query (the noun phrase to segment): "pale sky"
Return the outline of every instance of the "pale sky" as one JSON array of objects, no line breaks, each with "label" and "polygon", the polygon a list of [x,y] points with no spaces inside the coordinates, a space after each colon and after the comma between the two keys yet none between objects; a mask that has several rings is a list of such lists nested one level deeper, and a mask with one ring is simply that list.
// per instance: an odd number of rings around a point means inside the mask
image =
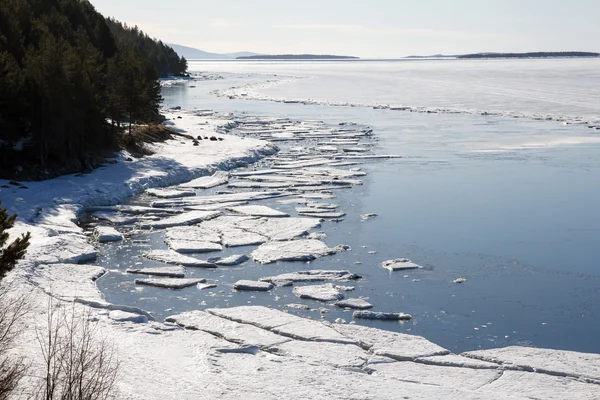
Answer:
[{"label": "pale sky", "polygon": [[184,45],[215,53],[246,51],[270,54],[299,53],[353,55],[365,58],[398,57],[411,55],[454,54],[492,51],[508,52],[578,50],[585,51],[600,51],[600,0],[338,0],[90,0],[100,13],[139,27],[151,36],[169,43]]}]

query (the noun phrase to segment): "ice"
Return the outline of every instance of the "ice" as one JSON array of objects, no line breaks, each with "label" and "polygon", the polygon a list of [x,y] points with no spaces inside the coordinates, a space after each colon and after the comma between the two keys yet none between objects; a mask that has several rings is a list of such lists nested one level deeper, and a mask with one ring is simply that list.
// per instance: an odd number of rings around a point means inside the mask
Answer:
[{"label": "ice", "polygon": [[464,283],[468,280],[465,278],[458,278],[454,280],[453,279],[453,283],[458,284]]},{"label": "ice", "polygon": [[[391,380],[398,379],[403,381],[416,382],[425,385],[433,385],[454,388],[460,388],[468,390],[476,390],[487,384],[492,382],[502,376],[502,372],[495,370],[489,370],[433,366],[408,362],[393,362],[389,363],[384,363],[370,364],[369,368],[373,370],[373,374],[379,375],[383,378]],[[482,398],[487,397],[482,392]]]},{"label": "ice", "polygon": [[318,321],[308,319],[299,317],[276,310],[261,306],[244,306],[222,309],[215,308],[205,310],[209,313],[238,322],[253,325],[263,329],[271,331],[278,334],[300,340],[349,344],[356,344],[357,342],[344,336],[330,327]]},{"label": "ice", "polygon": [[168,317],[165,321],[174,323],[188,329],[199,330],[221,337],[230,342],[242,345],[256,346],[260,348],[265,348],[278,345],[291,340],[290,339],[259,328],[252,325],[240,323],[216,316],[203,311],[192,311]]},{"label": "ice", "polygon": [[180,200],[166,200],[156,201],[152,203],[152,206],[160,208],[173,207],[195,206],[204,205],[211,205],[243,201],[243,202],[268,199],[286,196],[288,194],[276,191],[256,191],[252,192],[244,192],[228,194],[190,197]]},{"label": "ice", "polygon": [[186,188],[207,189],[222,185],[228,183],[229,178],[229,174],[224,171],[219,171],[211,176],[207,176],[198,178],[186,183],[179,186],[182,188]]},{"label": "ice", "polygon": [[123,239],[123,235],[115,229],[111,227],[101,226],[94,227],[93,236],[99,243],[122,241]]},{"label": "ice", "polygon": [[206,279],[179,278],[149,278],[147,279],[136,279],[134,284],[144,285],[162,288],[175,289],[182,289],[188,287],[197,285],[199,283],[205,283]]},{"label": "ice", "polygon": [[167,239],[165,241],[169,247],[171,249],[179,253],[204,253],[208,252],[221,251],[222,247],[220,244],[208,241],[191,240],[187,240]]},{"label": "ice", "polygon": [[311,208],[322,209],[331,210],[336,209],[340,206],[336,204],[325,203],[313,202],[309,202],[305,205]]},{"label": "ice", "polygon": [[154,188],[146,190],[147,194],[155,197],[164,198],[178,198],[185,197],[194,196],[197,194],[193,191],[186,191],[174,189],[159,189]]},{"label": "ice", "polygon": [[191,225],[218,217],[221,213],[217,211],[192,211],[157,221],[148,222],[141,224],[141,228],[150,229],[158,229],[186,225]]},{"label": "ice", "polygon": [[198,289],[201,290],[205,290],[215,288],[217,287],[217,284],[208,284],[198,283],[197,286]]},{"label": "ice", "polygon": [[398,271],[415,269],[419,269],[424,268],[408,259],[404,258],[399,258],[397,259],[384,261],[381,265],[385,268],[391,271]]},{"label": "ice", "polygon": [[353,314],[353,318],[358,319],[383,320],[392,320],[397,321],[402,320],[404,321],[412,319],[412,315],[401,313],[383,312],[361,311],[355,311]]},{"label": "ice", "polygon": [[159,209],[152,207],[129,205],[117,205],[115,206],[92,206],[85,209],[89,212],[118,212],[135,215],[154,214],[160,213],[161,214],[167,213],[170,214],[178,214],[183,211],[179,209]]},{"label": "ice", "polygon": [[495,363],[487,362],[458,355],[452,354],[419,358],[413,360],[416,362],[431,365],[456,367],[476,369],[496,369],[500,368],[500,365]]},{"label": "ice", "polygon": [[278,261],[310,261],[325,256],[337,253],[341,249],[337,248],[330,248],[324,243],[318,240],[310,239],[302,239],[283,242],[268,242],[262,245],[251,253],[251,257],[257,262],[263,264],[272,263]]},{"label": "ice", "polygon": [[268,238],[259,234],[253,232],[249,232],[242,229],[234,228],[225,228],[221,230],[222,238],[222,242],[224,246],[229,247],[235,247],[253,245],[259,245],[264,243],[268,241]]},{"label": "ice", "polygon": [[207,261],[197,259],[192,257],[186,256],[171,250],[152,250],[142,256],[148,259],[165,263],[170,264],[175,264],[188,267],[195,267],[216,268],[216,265]]},{"label": "ice", "polygon": [[89,265],[68,264],[56,263],[58,264],[39,265],[34,271],[31,279],[33,283],[47,293],[64,300],[71,301],[75,299],[96,300],[100,298],[100,294],[95,282],[100,277],[106,273],[105,269],[100,267]]},{"label": "ice", "polygon": [[297,195],[301,198],[308,199],[334,199],[336,196],[332,194],[328,193],[305,193],[307,194],[303,194]]},{"label": "ice", "polygon": [[370,303],[363,299],[357,298],[352,298],[350,299],[345,299],[334,303],[336,307],[345,308],[358,309],[362,310],[367,309],[374,307],[373,304]]},{"label": "ice", "polygon": [[114,310],[109,312],[109,319],[119,322],[129,322],[139,324],[143,324],[148,322],[148,318],[144,315],[135,314],[118,310]]},{"label": "ice", "polygon": [[319,211],[315,209],[308,208],[306,209],[302,209],[297,213],[300,215],[317,218],[332,219],[337,219],[342,218],[346,216],[346,212]]},{"label": "ice", "polygon": [[378,214],[374,213],[369,213],[365,214],[362,214],[360,217],[361,221],[364,221],[362,222],[369,220],[378,216]]},{"label": "ice", "polygon": [[346,337],[360,343],[361,347],[369,350],[372,354],[391,358],[400,361],[406,361],[413,360],[417,358],[449,354],[449,351],[435,344],[420,336],[410,335],[355,325],[340,325],[336,324],[331,327]]},{"label": "ice", "polygon": [[344,298],[344,295],[332,284],[325,284],[321,285],[313,285],[297,287],[294,288],[293,291],[296,296],[303,299],[310,299],[327,302],[329,301],[340,300]]},{"label": "ice", "polygon": [[217,265],[222,266],[233,266],[241,264],[249,260],[249,257],[245,255],[231,255],[231,256],[220,258],[210,258],[208,261],[213,262]]},{"label": "ice", "polygon": [[185,268],[177,266],[173,267],[168,267],[146,268],[133,268],[127,269],[126,273],[134,274],[138,274],[154,276],[159,276],[175,278],[185,278]]},{"label": "ice", "polygon": [[265,175],[269,174],[278,173],[281,171],[277,169],[266,169],[264,170],[255,170],[239,172],[234,172],[231,174],[232,176],[241,177],[256,175]]},{"label": "ice", "polygon": [[281,281],[304,282],[314,282],[331,280],[344,282],[362,278],[358,275],[346,270],[307,270],[305,271],[300,271],[292,273],[287,273],[274,276],[260,278],[261,281],[266,281],[270,282]]},{"label": "ice", "polygon": [[221,239],[219,232],[202,225],[200,226],[182,226],[170,228],[166,230],[165,236],[167,240],[179,240],[200,241],[216,243],[220,243]]},{"label": "ice", "polygon": [[297,358],[310,363],[328,364],[338,368],[353,368],[360,369],[365,363],[369,356],[366,352],[359,347],[351,344],[328,343],[296,340],[291,340],[271,347],[270,350],[281,356]]},{"label": "ice", "polygon": [[244,280],[238,280],[234,285],[234,289],[244,291],[266,291],[270,290],[274,287],[271,283],[258,281]]},{"label": "ice", "polygon": [[291,304],[286,304],[285,307],[293,309],[306,310],[310,310],[310,307],[306,305],[302,304],[301,304],[289,303]]},{"label": "ice", "polygon": [[182,207],[187,211],[207,211],[224,210],[229,207],[238,206],[248,204],[244,201],[239,201],[237,202],[227,202],[214,204],[200,205],[190,205]]},{"label": "ice", "polygon": [[571,378],[559,376],[553,376],[537,373],[514,371],[503,371],[502,376],[482,387],[481,390],[498,393],[514,393],[532,399],[559,400],[570,399],[593,400],[598,399],[598,384],[594,390],[593,385]]},{"label": "ice", "polygon": [[307,199],[299,198],[293,198],[289,199],[277,200],[277,203],[286,205],[287,204],[307,204],[308,200]]},{"label": "ice", "polygon": [[37,263],[81,263],[95,260],[97,256],[97,252],[95,248],[87,242],[86,238],[82,235],[74,234],[62,234],[64,235],[36,238],[32,239],[25,256],[25,260],[31,260]]},{"label": "ice", "polygon": [[505,367],[559,376],[564,376],[585,379],[591,379],[600,382],[600,354],[590,354],[571,351],[532,348],[528,347],[509,346],[509,347],[487,350],[471,351],[460,354],[466,357],[499,364]]},{"label": "ice", "polygon": [[246,221],[238,225],[239,226],[250,231],[257,233],[268,238],[273,241],[289,241],[303,236],[307,234],[309,230],[320,227],[321,226],[320,222],[309,218],[277,218],[273,219],[264,219],[253,221]]},{"label": "ice", "polygon": [[289,214],[276,210],[270,207],[258,205],[250,205],[246,206],[228,207],[228,210],[239,214],[251,216],[266,217],[288,217]]},{"label": "ice", "polygon": [[139,219],[136,217],[128,217],[116,212],[106,212],[100,211],[92,214],[96,219],[105,220],[109,222],[114,225],[130,225],[136,223]]}]

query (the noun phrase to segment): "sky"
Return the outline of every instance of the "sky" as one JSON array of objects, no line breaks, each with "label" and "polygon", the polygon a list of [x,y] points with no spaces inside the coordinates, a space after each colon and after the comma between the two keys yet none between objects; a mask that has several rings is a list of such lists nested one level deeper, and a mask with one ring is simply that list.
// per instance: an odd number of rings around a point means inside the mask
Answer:
[{"label": "sky", "polygon": [[391,58],[412,55],[455,54],[490,52],[561,51],[565,50],[600,51],[600,0],[336,0],[89,0],[100,13],[138,27],[150,35],[166,42],[188,46],[215,53],[247,51],[268,54],[310,53],[317,54],[353,55],[365,58]]}]

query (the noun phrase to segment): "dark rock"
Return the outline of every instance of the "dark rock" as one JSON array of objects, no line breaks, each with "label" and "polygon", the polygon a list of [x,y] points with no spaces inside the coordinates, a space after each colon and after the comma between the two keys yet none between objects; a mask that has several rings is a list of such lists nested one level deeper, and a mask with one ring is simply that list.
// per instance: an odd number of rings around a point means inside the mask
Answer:
[{"label": "dark rock", "polygon": [[199,146],[199,142],[195,140],[193,142],[193,146]]},{"label": "dark rock", "polygon": [[178,116],[177,119],[182,119],[182,117],[180,116]]},{"label": "dark rock", "polygon": [[212,141],[217,141],[218,140],[215,136],[211,136],[210,139]]},{"label": "dark rock", "polygon": [[13,180],[10,180],[9,183],[10,185],[19,186],[21,185],[21,183],[17,181]]},{"label": "dark rock", "polygon": [[134,160],[130,157],[129,157],[124,160],[130,162],[131,162]]},{"label": "dark rock", "polygon": [[218,141],[223,141],[224,139],[220,137],[219,136]]},{"label": "dark rock", "polygon": [[170,108],[173,110],[181,110],[181,106],[176,106],[174,107]]},{"label": "dark rock", "polygon": [[199,134],[197,137],[197,140],[202,140],[202,138]]}]

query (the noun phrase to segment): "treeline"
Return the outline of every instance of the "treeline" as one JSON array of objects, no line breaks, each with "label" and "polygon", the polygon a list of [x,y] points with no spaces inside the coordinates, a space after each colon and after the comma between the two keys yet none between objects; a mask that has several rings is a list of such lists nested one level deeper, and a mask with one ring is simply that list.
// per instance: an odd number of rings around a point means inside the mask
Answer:
[{"label": "treeline", "polygon": [[136,26],[130,27],[122,23],[111,18],[107,18],[107,23],[119,47],[119,48],[139,53],[152,63],[161,77],[176,76],[180,76],[187,73],[187,61],[184,57],[180,57],[172,48],[166,45],[161,41],[157,41],[151,38]]},{"label": "treeline", "polygon": [[23,168],[35,173],[30,178],[41,179],[67,172],[73,172],[91,168],[101,151],[116,147],[118,136],[117,126],[124,122],[133,123],[150,121],[158,116],[158,107],[161,101],[157,70],[141,51],[131,48],[126,39],[128,30],[132,37],[139,37],[139,31],[123,29],[117,40],[108,21],[86,0],[0,0],[0,177],[18,177]]}]

